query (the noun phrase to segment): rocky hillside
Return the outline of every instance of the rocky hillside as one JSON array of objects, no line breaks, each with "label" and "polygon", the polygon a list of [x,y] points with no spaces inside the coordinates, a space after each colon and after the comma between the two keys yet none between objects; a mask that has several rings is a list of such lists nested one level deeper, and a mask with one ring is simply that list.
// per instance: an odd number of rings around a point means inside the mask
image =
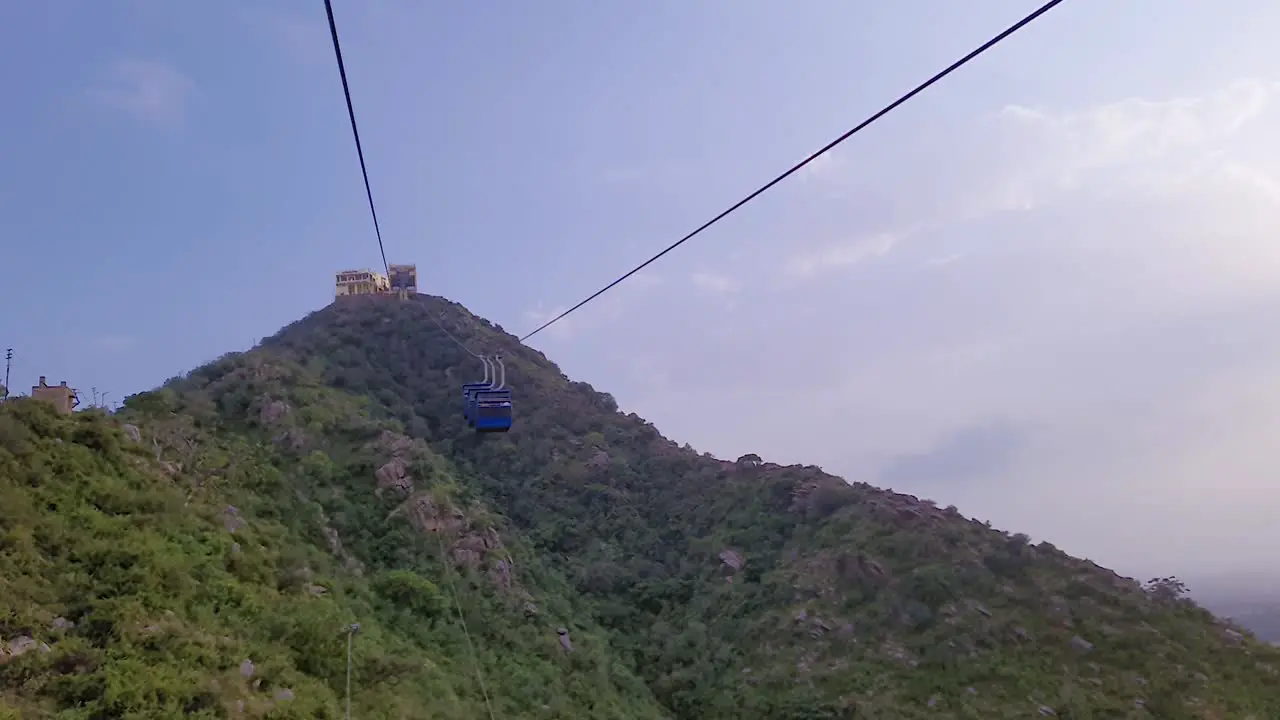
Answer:
[{"label": "rocky hillside", "polygon": [[[9,402],[0,411],[0,718],[341,717],[346,677],[346,629],[359,622],[353,641],[353,708],[360,718],[484,718],[486,691],[498,717],[659,718],[665,716],[646,686],[609,651],[606,637],[561,580],[542,571],[536,561],[430,449],[369,419],[367,404],[250,358],[238,358],[205,394],[159,393],[132,399],[125,425],[94,411],[64,419],[34,400]],[[300,430],[269,431],[286,418],[325,442],[323,453],[300,447]],[[264,383],[290,382],[289,402],[254,393]],[[219,415],[210,398],[232,412]]]},{"label": "rocky hillside", "polygon": [[[496,718],[978,718],[1031,717],[1280,718],[1280,651],[1197,608],[1168,584],[1151,588],[925,501],[839,480],[811,467],[779,467],[749,456],[728,463],[675,444],[638,416],[620,414],[611,397],[565,378],[545,357],[453,303],[422,296],[412,303],[352,297],[293,324],[251,353],[230,355],[154,392],[135,396],[115,419],[92,413],[62,419],[29,402],[8,403],[0,414],[0,699],[22,717],[339,717],[346,679],[346,627],[361,623],[352,645],[354,717],[467,718]],[[507,435],[476,436],[461,419],[460,386],[478,373],[475,362],[437,329],[428,312],[469,345],[504,354],[516,396],[517,424]]]}]

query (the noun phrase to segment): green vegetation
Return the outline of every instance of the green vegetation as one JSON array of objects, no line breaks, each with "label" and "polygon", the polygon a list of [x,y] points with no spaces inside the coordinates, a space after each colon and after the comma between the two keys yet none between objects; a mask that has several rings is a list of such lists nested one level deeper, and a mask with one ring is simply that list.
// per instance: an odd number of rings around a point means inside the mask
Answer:
[{"label": "green vegetation", "polygon": [[[0,636],[10,652],[0,657],[0,704],[19,709],[23,718],[341,717],[346,668],[346,626],[361,623],[353,644],[353,711],[363,718],[484,718],[482,690],[457,613],[464,612],[497,717],[662,718],[662,713],[643,684],[611,656],[604,640],[553,581],[535,609],[518,591],[539,587],[540,570],[514,542],[488,548],[481,507],[438,468],[433,492],[408,511],[403,498],[373,493],[380,431],[353,399],[315,387],[298,388],[298,395],[312,398],[310,427],[326,432],[325,452],[287,453],[262,438],[227,430],[198,393],[186,399],[169,391],[134,398],[123,415],[139,424],[123,427],[98,411],[61,418],[46,404],[25,399],[6,404],[0,414]],[[480,566],[498,553],[521,569],[520,587],[496,587]],[[571,627],[575,653],[564,653],[557,643],[556,625]],[[439,461],[424,448],[415,448],[421,469]],[[466,519],[452,517],[464,503],[474,508]],[[417,529],[440,519],[437,534]],[[239,374],[224,379],[230,389],[242,382]],[[460,604],[451,604],[450,587],[457,588]],[[442,547],[453,561],[441,563]]]},{"label": "green vegetation", "polygon": [[[359,718],[483,718],[486,690],[496,718],[994,718],[1054,713],[1061,718],[1280,718],[1280,651],[1196,607],[1173,578],[1146,586],[917,499],[839,480],[811,467],[778,467],[750,454],[730,463],[680,447],[585,384],[570,382],[545,357],[456,305],[422,296],[415,303],[353,297],[295,323],[251,353],[231,355],[129,401],[113,418],[94,410],[63,418],[35,400],[14,400],[0,408],[0,643],[0,718],[14,717],[340,717],[345,686],[347,626],[355,622],[352,713]],[[504,436],[477,436],[460,420],[460,386],[479,370],[425,315],[433,311],[463,341],[504,355],[517,403],[517,427]]]}]

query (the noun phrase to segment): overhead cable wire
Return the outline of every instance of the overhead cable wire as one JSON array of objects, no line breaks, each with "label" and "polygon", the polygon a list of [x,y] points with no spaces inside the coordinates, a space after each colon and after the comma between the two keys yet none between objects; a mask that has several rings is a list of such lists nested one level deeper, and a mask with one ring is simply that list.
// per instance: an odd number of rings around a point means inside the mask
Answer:
[{"label": "overhead cable wire", "polygon": [[486,708],[489,720],[496,720],[496,718],[481,668],[477,652],[467,625],[455,582],[449,565],[442,535],[437,535],[440,552],[441,560],[445,567],[445,574],[453,598],[457,616],[464,633],[465,640],[470,649],[473,659],[473,666]]},{"label": "overhead cable wire", "polygon": [[[341,77],[348,110],[376,235],[385,270],[389,276],[390,272],[381,235],[359,135],[332,8],[331,0],[324,0],[336,58]],[[449,562],[441,537],[440,542],[441,558],[459,620],[472,656],[473,666],[490,720],[494,720],[495,716],[476,649],[465,620],[456,585],[450,572]],[[428,311],[428,315],[442,331],[465,351],[478,358],[482,356],[472,351],[444,327],[435,316]],[[350,716],[350,650],[351,639],[349,630],[348,639],[348,685],[347,716]]]},{"label": "overhead cable wire", "polygon": [[518,340],[524,342],[595,299],[726,217],[852,136],[894,110],[929,87],[980,55],[1060,4],[1064,0],[1050,0],[1031,13],[966,55],[812,154],[668,247],[575,305],[552,318]]},{"label": "overhead cable wire", "polygon": [[[326,12],[337,64],[340,75],[352,131],[357,151],[367,198],[373,222],[379,249],[385,272],[390,276],[390,271],[373,197],[352,100],[332,7],[331,0],[325,0]],[[428,315],[440,330],[467,353],[477,358],[482,358],[482,355],[473,351],[447,330],[435,316],[428,311]]]},{"label": "overhead cable wire", "polygon": [[359,623],[352,623],[346,628],[347,638],[347,663],[346,682],[345,705],[345,716],[347,720],[351,719],[351,694],[353,655],[353,637],[355,633],[359,631],[360,627]]},{"label": "overhead cable wire", "polygon": [[384,269],[389,277],[390,273],[375,207],[355,114],[332,7],[331,0],[325,0],[325,6],[336,59],[340,75],[352,130],[355,142],[367,197]]},{"label": "overhead cable wire", "polygon": [[427,309],[426,314],[432,321],[443,333],[463,350],[475,358],[481,359],[485,357],[483,354],[475,352],[459,339],[444,326],[434,313]]},{"label": "overhead cable wire", "polygon": [[485,360],[487,356],[481,353],[478,353],[472,350],[445,327],[434,314],[427,310],[426,313],[429,318],[443,334],[455,343],[458,347],[471,356],[477,359]]}]

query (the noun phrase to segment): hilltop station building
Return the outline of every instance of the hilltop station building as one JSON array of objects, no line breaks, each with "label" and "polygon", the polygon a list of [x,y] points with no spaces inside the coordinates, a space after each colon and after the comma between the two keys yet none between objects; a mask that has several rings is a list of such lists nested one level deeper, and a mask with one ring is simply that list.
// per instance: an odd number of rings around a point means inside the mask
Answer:
[{"label": "hilltop station building", "polygon": [[347,270],[339,271],[335,277],[335,299],[355,295],[378,295],[395,294],[404,299],[417,292],[416,265],[393,265],[389,265],[390,276],[369,269]]}]

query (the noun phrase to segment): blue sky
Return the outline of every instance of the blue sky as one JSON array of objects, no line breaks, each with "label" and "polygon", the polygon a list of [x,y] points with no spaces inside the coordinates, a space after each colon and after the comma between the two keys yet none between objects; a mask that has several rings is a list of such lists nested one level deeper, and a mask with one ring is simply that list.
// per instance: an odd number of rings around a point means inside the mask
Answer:
[{"label": "blue sky", "polygon": [[[1220,6],[1190,0],[1071,1],[630,282],[534,340],[573,377],[591,382],[677,439],[725,457],[752,451],[924,496],[1134,574],[1199,576],[1259,570],[1279,541],[1280,317],[1280,144],[1277,140],[1280,6],[1259,0]],[[423,291],[448,296],[520,335],[620,274],[1033,8],[1034,2],[663,0],[639,2],[440,3],[336,0],[335,5],[390,261],[417,263]],[[256,340],[329,301],[334,270],[379,264],[320,1],[209,3],[80,1],[0,7],[0,73],[8,98],[0,120],[0,235],[7,272],[0,309],[0,345],[15,347],[14,387],[29,386],[39,373],[121,398]]]}]

